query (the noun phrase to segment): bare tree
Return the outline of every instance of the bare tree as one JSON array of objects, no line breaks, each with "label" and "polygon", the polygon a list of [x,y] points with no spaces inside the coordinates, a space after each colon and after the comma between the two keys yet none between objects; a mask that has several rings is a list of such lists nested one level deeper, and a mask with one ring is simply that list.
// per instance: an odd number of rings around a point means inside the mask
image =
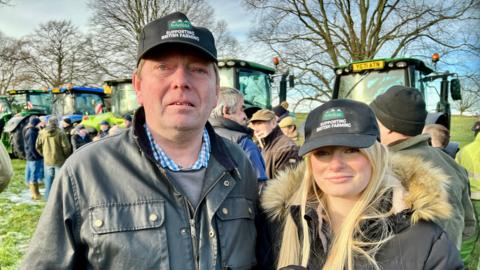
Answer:
[{"label": "bare tree", "polygon": [[477,114],[478,114],[480,109],[479,105],[480,101],[480,97],[474,93],[470,91],[464,91],[461,100],[455,101],[454,106],[459,112],[461,116],[462,115],[466,112],[471,112]]},{"label": "bare tree", "polygon": [[70,21],[63,20],[59,21],[50,21],[40,26],[30,38],[29,48],[33,58],[28,60],[29,70],[32,75],[36,80],[37,86],[46,87],[59,86],[66,83],[85,84],[96,83],[98,80],[98,72],[95,64],[94,66],[91,52],[92,48],[91,39],[82,34]]},{"label": "bare tree", "polygon": [[89,4],[94,13],[92,20],[92,26],[95,38],[96,56],[97,65],[101,67],[105,73],[111,77],[131,76],[130,75],[135,66],[136,52],[138,41],[142,28],[151,21],[175,11],[180,11],[186,14],[194,25],[209,27],[214,34],[219,49],[219,55],[225,54],[230,55],[237,50],[238,44],[236,40],[228,33],[226,22],[221,21],[217,23],[214,19],[214,12],[210,5],[204,0],[91,0]]},{"label": "bare tree", "polygon": [[7,89],[18,87],[26,78],[21,73],[25,63],[30,57],[29,53],[26,50],[26,41],[9,38],[0,33],[0,94],[4,94]]},{"label": "bare tree", "polygon": [[254,40],[267,44],[283,61],[289,67],[297,72],[298,83],[311,90],[303,99],[325,99],[330,97],[333,78],[333,67],[357,60],[370,59],[376,57],[396,57],[404,54],[408,48],[428,47],[436,43],[443,48],[459,50],[470,50],[472,45],[468,37],[461,37],[448,30],[460,22],[478,21],[478,16],[474,11],[475,5],[479,6],[477,0],[445,1],[387,0],[370,1],[366,0],[353,1],[343,0],[320,1],[297,0],[244,0],[247,6],[258,13],[257,28],[250,34]]}]

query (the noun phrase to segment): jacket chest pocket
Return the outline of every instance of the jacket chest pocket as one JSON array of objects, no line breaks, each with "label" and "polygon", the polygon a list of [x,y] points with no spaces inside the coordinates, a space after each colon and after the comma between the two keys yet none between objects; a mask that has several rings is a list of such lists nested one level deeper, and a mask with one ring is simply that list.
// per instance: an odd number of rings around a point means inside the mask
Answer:
[{"label": "jacket chest pocket", "polygon": [[144,269],[148,268],[169,269],[168,251],[167,242],[167,235],[165,225],[165,208],[163,200],[151,200],[128,203],[113,203],[94,206],[89,209],[89,223],[93,237],[93,249],[89,254],[93,260],[98,262],[98,267],[102,269],[106,268],[115,269],[131,269],[135,268]]},{"label": "jacket chest pocket", "polygon": [[217,225],[219,236],[219,241],[222,257],[222,267],[234,269],[249,269],[256,264],[255,254],[256,232],[254,217],[255,217],[255,210],[253,202],[242,197],[236,198],[227,198],[217,211]]}]

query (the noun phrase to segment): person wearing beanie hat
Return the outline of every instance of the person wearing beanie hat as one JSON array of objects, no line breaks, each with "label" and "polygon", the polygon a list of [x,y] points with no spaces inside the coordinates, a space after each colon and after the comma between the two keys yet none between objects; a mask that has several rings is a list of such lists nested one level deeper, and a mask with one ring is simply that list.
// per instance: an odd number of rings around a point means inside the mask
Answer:
[{"label": "person wearing beanie hat", "polygon": [[29,120],[29,124],[24,128],[23,132],[26,162],[25,173],[25,180],[30,190],[32,200],[38,200],[42,198],[39,191],[39,182],[43,181],[44,175],[44,168],[43,157],[37,152],[36,147],[36,142],[39,134],[39,130],[38,125],[40,123],[40,119],[36,116],[32,116]]},{"label": "person wearing beanie hat", "polygon": [[252,115],[251,119],[249,120],[250,126],[254,131],[254,135],[258,142],[262,151],[262,154],[266,164],[266,172],[269,179],[273,179],[280,172],[288,168],[296,166],[300,158],[298,155],[298,147],[291,139],[284,135],[277,123],[275,113],[267,109],[261,109]]},{"label": "person wearing beanie hat", "polygon": [[[265,189],[261,197],[261,206],[269,218],[259,241],[261,269],[293,269],[292,266],[301,266],[305,269],[392,269],[399,270],[422,269],[463,269],[459,252],[440,227],[435,223],[436,219],[448,218],[451,207],[447,202],[446,179],[445,175],[428,164],[417,162],[413,159],[390,156],[386,147],[378,142],[379,130],[374,114],[367,104],[352,100],[336,99],[327,102],[316,108],[308,114],[305,124],[305,142],[300,148],[299,154],[304,157],[304,162],[274,179]],[[429,181],[435,184],[427,187],[422,181]]]},{"label": "person wearing beanie hat", "polygon": [[74,128],[74,127],[70,118],[66,118],[64,117],[62,121],[62,126],[63,130],[66,135],[69,142],[71,142],[72,132]]},{"label": "person wearing beanie hat", "polygon": [[255,267],[256,225],[258,190],[256,173],[249,160],[237,144],[217,135],[208,121],[210,114],[217,102],[220,85],[214,36],[207,28],[195,26],[184,13],[176,12],[149,21],[139,32],[136,68],[132,75],[132,83],[140,107],[134,112],[132,127],[114,136],[109,136],[83,146],[68,159],[55,181],[50,200],[44,211],[20,269],[40,268],[57,269],[77,267],[103,269],[247,269]]},{"label": "person wearing beanie hat", "polygon": [[130,114],[125,114],[123,117],[124,122],[123,123],[125,128],[130,128],[132,123],[132,118]]},{"label": "person wearing beanie hat", "polygon": [[[460,166],[447,154],[440,149],[429,146],[430,135],[421,133],[424,126],[427,113],[425,107],[425,103],[418,89],[401,86],[393,86],[384,93],[376,97],[370,105],[376,116],[380,131],[380,137],[381,143],[388,146],[389,150],[400,155],[419,158],[425,162],[429,162],[435,166],[442,169],[448,176],[451,181],[448,187],[449,201],[453,208],[453,214],[451,218],[447,219],[439,220],[438,223],[447,233],[450,238],[460,250],[462,239],[468,239],[476,235],[475,220],[472,204],[469,197],[468,184],[468,178],[464,169]],[[428,185],[432,183],[424,183]]]},{"label": "person wearing beanie hat", "polygon": [[288,103],[285,101],[280,104],[272,108],[272,110],[275,114],[276,116],[277,122],[280,122],[281,120],[289,115],[288,107]]}]

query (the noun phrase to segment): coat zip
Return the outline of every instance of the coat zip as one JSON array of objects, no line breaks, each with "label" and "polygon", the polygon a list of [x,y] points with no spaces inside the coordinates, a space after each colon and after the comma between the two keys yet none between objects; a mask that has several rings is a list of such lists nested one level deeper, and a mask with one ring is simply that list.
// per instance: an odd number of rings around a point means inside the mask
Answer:
[{"label": "coat zip", "polygon": [[196,229],[196,219],[198,208],[205,198],[208,193],[215,187],[220,180],[221,179],[225,176],[226,172],[222,172],[222,173],[202,196],[202,197],[197,206],[194,210],[193,217],[192,217],[190,209],[194,209],[193,208],[189,200],[185,198],[184,199],[186,202],[186,211],[188,215],[189,219],[191,236],[192,240],[193,248],[195,263],[195,270],[199,270],[199,257],[198,246],[199,242],[197,238]]}]

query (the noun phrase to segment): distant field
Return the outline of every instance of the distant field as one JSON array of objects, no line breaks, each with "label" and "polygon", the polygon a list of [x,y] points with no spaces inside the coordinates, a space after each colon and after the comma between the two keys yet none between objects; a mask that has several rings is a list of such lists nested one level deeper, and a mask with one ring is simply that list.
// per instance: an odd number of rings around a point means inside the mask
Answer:
[{"label": "distant field", "polygon": [[471,129],[475,121],[479,121],[480,119],[479,117],[463,116],[452,116],[451,133],[451,141],[455,141],[460,143],[460,148],[471,142],[474,138]]}]

